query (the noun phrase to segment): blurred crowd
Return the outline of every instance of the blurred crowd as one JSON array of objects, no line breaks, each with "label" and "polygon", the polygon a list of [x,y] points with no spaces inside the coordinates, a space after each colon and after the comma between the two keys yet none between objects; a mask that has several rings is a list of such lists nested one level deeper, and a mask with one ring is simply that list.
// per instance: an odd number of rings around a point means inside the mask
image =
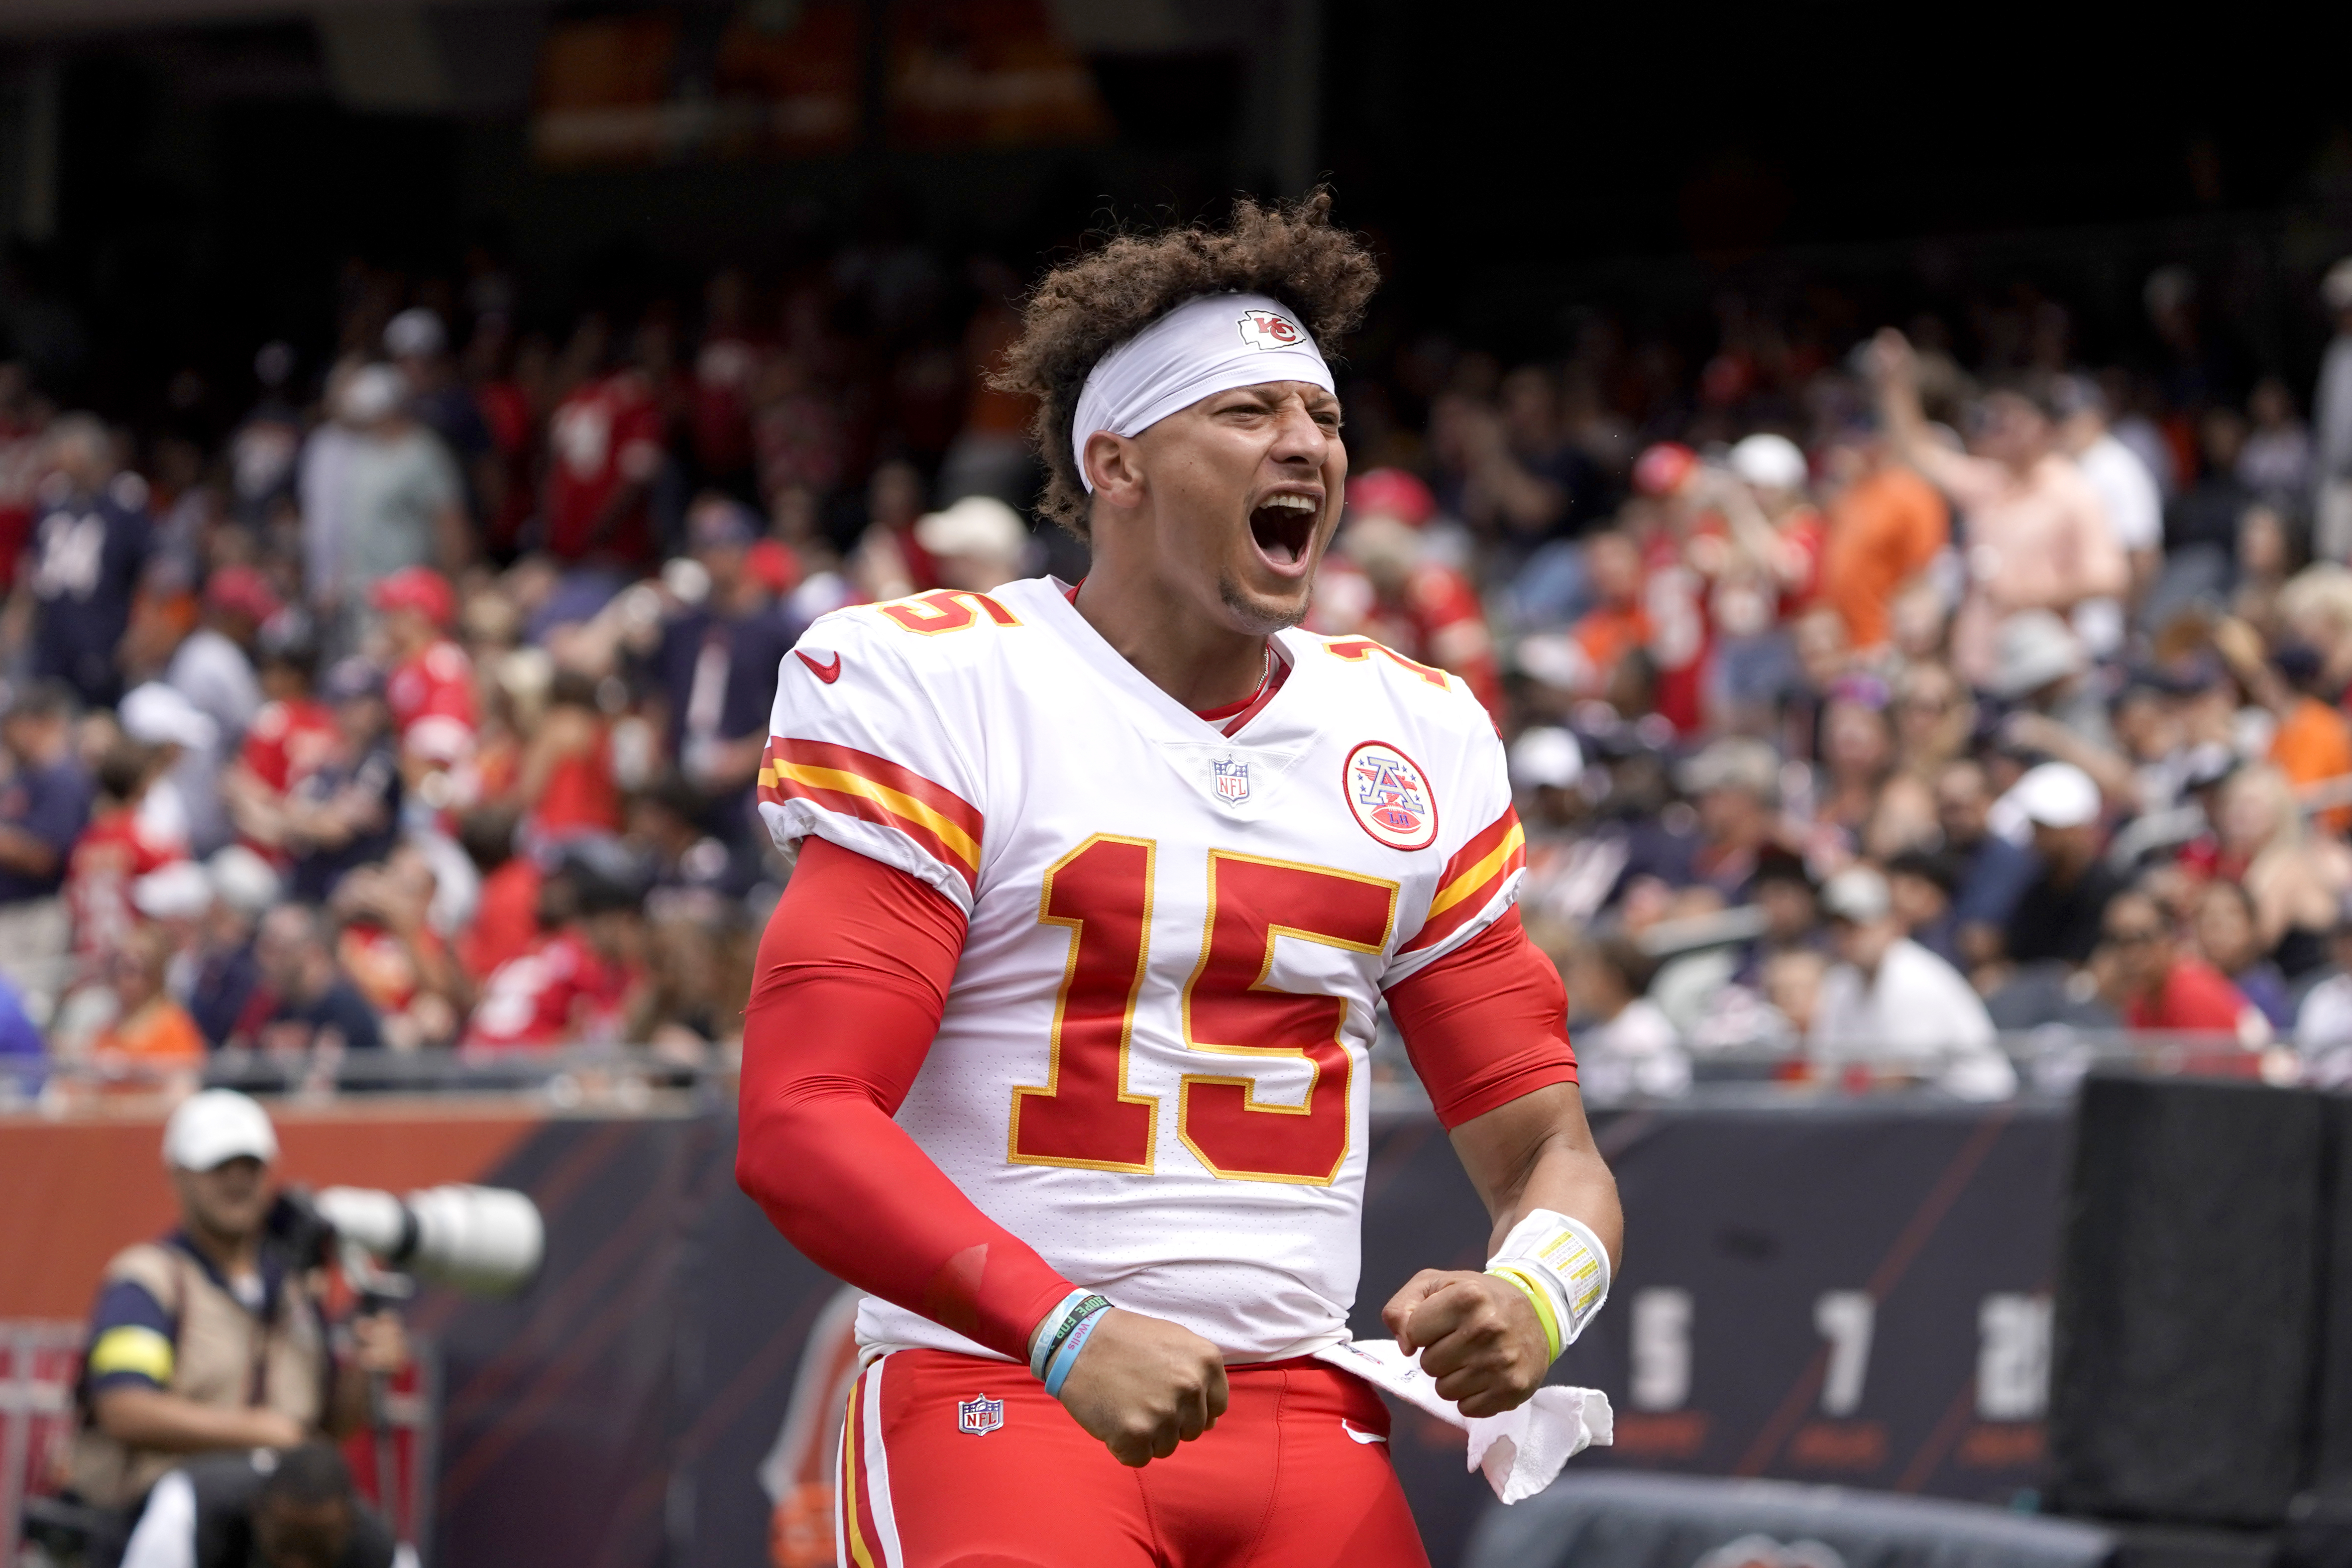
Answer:
[{"label": "blurred crowd", "polygon": [[[1595,314],[1564,357],[1517,363],[1433,336],[1390,341],[1342,380],[1354,476],[1310,623],[1456,672],[1496,716],[1528,836],[1528,920],[1566,975],[1580,1058],[1596,1096],[1675,1095],[1717,1058],[1833,1082],[1922,1081],[1990,1099],[2017,1082],[1999,1036],[2051,1024],[2210,1038],[2275,1076],[2323,1072],[2352,1042],[2352,262],[2321,285],[2338,333],[2315,385],[2246,373],[2201,336],[2195,275],[2163,268],[2144,296],[2160,361],[2086,367],[2053,300],[1842,334],[1727,304],[1711,356],[1693,368]],[[1017,274],[901,244],[857,243],[773,277],[724,269],[690,297],[540,331],[495,266],[441,279],[354,272],[331,358],[263,345],[239,413],[215,430],[113,428],[1,366],[0,1063],[61,1095],[195,1079],[213,1062],[323,1084],[360,1052],[481,1061],[573,1045],[636,1044],[685,1068],[734,1047],[761,926],[788,874],[752,806],[778,664],[812,618],[843,605],[1085,570],[1082,546],[1032,526],[1028,406],[984,380],[1016,326]]]}]

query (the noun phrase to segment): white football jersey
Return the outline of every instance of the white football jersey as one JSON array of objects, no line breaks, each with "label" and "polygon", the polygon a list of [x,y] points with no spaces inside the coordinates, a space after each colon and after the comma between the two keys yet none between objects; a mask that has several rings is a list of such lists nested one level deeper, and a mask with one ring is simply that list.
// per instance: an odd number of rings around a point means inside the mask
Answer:
[{"label": "white football jersey", "polygon": [[[1366,640],[1279,633],[1288,679],[1232,739],[1150,683],[1080,616],[1058,582],[1034,578],[984,595],[942,591],[824,616],[782,662],[760,807],[780,845],[814,834],[917,876],[969,914],[968,934],[934,1043],[896,1119],[965,1194],[1073,1282],[1201,1333],[1238,1361],[1297,1355],[1341,1340],[1358,1281],[1368,1126],[1368,1057],[1381,991],[1474,938],[1509,908],[1523,875],[1523,836],[1511,806],[1503,750],[1489,718],[1461,681]],[[862,1343],[992,1353],[903,1308],[868,1299],[857,1323]]]}]

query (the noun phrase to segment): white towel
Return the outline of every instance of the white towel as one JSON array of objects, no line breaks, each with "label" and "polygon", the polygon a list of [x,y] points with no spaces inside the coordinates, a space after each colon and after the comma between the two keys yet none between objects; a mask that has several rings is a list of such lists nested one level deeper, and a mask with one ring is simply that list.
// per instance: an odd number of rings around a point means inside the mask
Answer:
[{"label": "white towel", "polygon": [[1467,1433],[1467,1468],[1482,1470],[1502,1503],[1513,1504],[1545,1489],[1570,1458],[1591,1445],[1608,1446],[1612,1442],[1613,1415],[1606,1394],[1597,1390],[1549,1385],[1538,1389],[1525,1404],[1499,1416],[1469,1417],[1436,1392],[1432,1379],[1391,1340],[1341,1342],[1313,1353]]}]

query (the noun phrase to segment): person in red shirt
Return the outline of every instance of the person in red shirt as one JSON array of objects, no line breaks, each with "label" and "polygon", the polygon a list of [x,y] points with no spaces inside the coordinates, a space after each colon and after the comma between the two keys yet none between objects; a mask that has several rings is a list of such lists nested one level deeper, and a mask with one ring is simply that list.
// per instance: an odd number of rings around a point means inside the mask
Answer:
[{"label": "person in red shirt", "polygon": [[380,615],[391,668],[384,689],[406,773],[414,761],[425,773],[452,769],[470,759],[475,746],[477,721],[472,665],[463,649],[445,634],[456,613],[455,595],[446,579],[428,566],[404,568],[381,580],[371,593],[371,605]]},{"label": "person in red shirt", "polygon": [[465,1049],[480,1052],[550,1049],[568,1045],[619,1042],[634,1034],[632,1024],[643,1025],[650,994],[644,968],[643,879],[612,842],[590,840],[571,847],[565,861],[542,885],[540,901],[541,937],[527,952],[499,966],[484,986],[463,1041]]},{"label": "person in red shirt", "polygon": [[266,700],[247,727],[241,751],[222,772],[221,792],[243,842],[283,870],[290,861],[274,839],[279,809],[288,794],[332,759],[339,736],[331,709],[311,695],[317,649],[305,630],[264,626],[258,642],[258,679]]},{"label": "person in red shirt", "polygon": [[664,416],[648,378],[632,366],[584,382],[558,404],[549,426],[550,463],[544,507],[545,549],[562,562],[577,562],[600,557],[642,565],[653,561],[654,540],[647,503],[649,486],[666,459]]},{"label": "person in red shirt", "polygon": [[485,980],[506,963],[529,952],[540,936],[538,911],[543,873],[533,857],[517,852],[518,814],[512,807],[496,806],[476,809],[462,818],[459,840],[483,878],[472,924],[458,937],[457,952],[467,974],[477,982]]},{"label": "person in red shirt", "polygon": [[1349,520],[1337,541],[1338,556],[1328,561],[1316,585],[1315,629],[1330,633],[1364,633],[1410,658],[1458,674],[1498,722],[1505,713],[1500,667],[1478,595],[1463,573],[1427,559],[1421,531],[1436,514],[1434,497],[1420,479],[1401,469],[1381,468],[1348,480]]},{"label": "person in red shirt", "polygon": [[142,876],[190,855],[184,839],[158,837],[152,826],[141,821],[140,805],[152,783],[163,773],[163,761],[152,748],[125,738],[117,741],[100,760],[96,773],[104,797],[68,858],[63,894],[73,922],[73,952],[83,975],[95,975],[140,922],[131,897],[133,884]]},{"label": "person in red shirt", "polygon": [[2261,1013],[2216,968],[2178,946],[2170,923],[2154,898],[2134,889],[2116,896],[2108,904],[2102,923],[2104,939],[2099,965],[2105,970],[2105,989],[2130,1029],[2229,1034],[2242,1038],[2266,1039],[2270,1030]]},{"label": "person in red shirt", "polygon": [[526,807],[525,838],[533,846],[553,846],[582,835],[617,835],[623,825],[622,800],[614,774],[609,721],[597,703],[594,679],[582,673],[565,669],[555,676],[548,704],[524,752],[515,795]]}]

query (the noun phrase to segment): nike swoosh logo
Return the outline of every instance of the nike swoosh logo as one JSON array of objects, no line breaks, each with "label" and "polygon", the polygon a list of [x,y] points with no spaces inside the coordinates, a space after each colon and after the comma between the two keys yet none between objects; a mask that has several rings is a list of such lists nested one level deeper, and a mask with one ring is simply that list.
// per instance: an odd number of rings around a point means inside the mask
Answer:
[{"label": "nike swoosh logo", "polygon": [[835,682],[842,672],[842,656],[836,652],[833,657],[829,665],[820,663],[804,651],[794,649],[795,654],[820,680],[827,684]]},{"label": "nike swoosh logo", "polygon": [[1349,1438],[1360,1445],[1385,1444],[1388,1440],[1384,1435],[1357,1429],[1342,1416],[1340,1423],[1343,1430]]}]

